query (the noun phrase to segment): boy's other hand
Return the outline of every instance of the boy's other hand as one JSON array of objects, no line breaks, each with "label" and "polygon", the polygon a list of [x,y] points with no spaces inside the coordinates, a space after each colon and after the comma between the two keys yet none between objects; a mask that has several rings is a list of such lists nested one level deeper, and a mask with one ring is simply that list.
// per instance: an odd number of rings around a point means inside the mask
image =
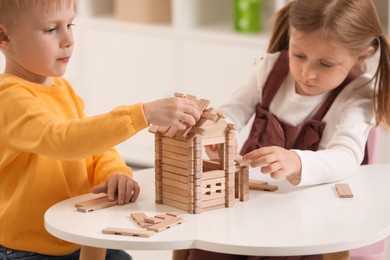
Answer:
[{"label": "boy's other hand", "polygon": [[138,197],[140,192],[140,188],[137,182],[127,175],[119,173],[114,173],[107,178],[105,182],[92,188],[92,193],[106,193],[109,201],[113,201],[117,198],[119,205],[123,205],[130,202],[134,202]]}]

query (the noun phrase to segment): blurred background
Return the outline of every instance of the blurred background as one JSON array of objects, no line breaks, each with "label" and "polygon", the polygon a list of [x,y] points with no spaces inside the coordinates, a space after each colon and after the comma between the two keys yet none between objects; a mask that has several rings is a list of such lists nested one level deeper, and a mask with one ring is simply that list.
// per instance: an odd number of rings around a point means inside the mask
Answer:
[{"label": "blurred background", "polygon": [[[193,95],[211,101],[210,106],[215,108],[228,101],[236,89],[246,82],[256,61],[266,52],[274,13],[289,0],[77,0],[77,16],[74,29],[75,39],[75,51],[67,69],[66,77],[86,103],[88,115],[104,113],[120,105],[151,101],[160,98],[173,96],[174,92]],[[154,167],[154,136],[145,129],[127,141],[116,147],[128,164],[136,168]],[[377,149],[375,163],[390,162],[390,131],[381,128],[379,145]],[[374,0],[385,31],[389,32],[389,2],[385,0]],[[250,125],[239,133],[239,142],[244,142]],[[4,68],[4,57],[0,55],[0,68]],[[369,64],[370,71],[375,69],[376,60]]]},{"label": "blurred background", "polygon": [[[74,29],[75,37],[75,51],[65,76],[72,84],[78,93],[86,102],[88,115],[93,115],[106,112],[120,105],[151,101],[160,98],[173,96],[174,92],[193,95],[211,101],[210,106],[216,108],[228,100],[236,89],[245,83],[255,63],[266,51],[274,13],[285,4],[288,0],[77,0],[77,16]],[[154,166],[154,136],[146,129],[117,147],[127,163],[137,169]],[[390,163],[390,131],[380,128],[380,140],[376,155],[375,163]],[[389,34],[389,0],[374,0],[385,31]],[[149,259],[158,255],[157,259],[170,259],[171,252],[146,252],[131,252],[136,259]],[[246,137],[248,129],[244,129],[238,138],[242,141]],[[4,58],[0,56],[0,67],[4,68]],[[370,70],[375,70],[375,60],[369,66]]]}]

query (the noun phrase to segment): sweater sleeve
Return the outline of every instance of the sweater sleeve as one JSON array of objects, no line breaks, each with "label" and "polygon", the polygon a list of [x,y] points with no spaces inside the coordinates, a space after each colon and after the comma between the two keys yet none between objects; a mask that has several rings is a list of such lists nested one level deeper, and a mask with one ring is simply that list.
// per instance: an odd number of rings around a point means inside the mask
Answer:
[{"label": "sweater sleeve", "polygon": [[373,103],[372,103],[374,91],[372,86],[366,84],[370,77],[365,76],[356,79],[342,91],[336,99],[324,118],[326,125],[319,147],[319,151],[308,151],[296,150],[301,160],[302,165],[301,178],[300,182],[294,183],[300,185],[312,185],[337,181],[347,178],[362,162],[365,152],[365,148],[369,132],[375,123],[374,116]]},{"label": "sweater sleeve", "polygon": [[107,113],[91,117],[71,116],[67,118],[61,114],[73,108],[67,108],[63,103],[61,109],[54,106],[48,109],[47,105],[43,103],[42,99],[38,99],[34,94],[24,89],[16,88],[10,88],[1,92],[0,99],[0,111],[2,111],[0,123],[2,129],[1,132],[10,147],[13,147],[17,151],[22,151],[41,154],[55,159],[64,160],[73,160],[82,159],[88,156],[99,154],[124,141],[149,125],[144,116],[142,104],[137,104],[129,106],[120,106]]},{"label": "sweater sleeve", "polygon": [[105,181],[110,174],[116,173],[127,174],[128,176],[132,176],[132,171],[130,167],[126,166],[125,162],[114,148],[111,148],[100,154],[93,156],[93,162],[92,167],[94,169],[88,170],[89,176],[88,175],[90,185],[93,186],[101,183]]}]

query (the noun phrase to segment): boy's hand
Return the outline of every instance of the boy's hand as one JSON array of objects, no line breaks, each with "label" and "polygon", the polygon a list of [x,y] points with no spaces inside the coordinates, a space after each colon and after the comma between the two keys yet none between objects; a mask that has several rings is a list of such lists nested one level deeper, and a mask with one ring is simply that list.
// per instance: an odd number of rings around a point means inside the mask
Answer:
[{"label": "boy's hand", "polygon": [[92,188],[92,193],[106,193],[109,201],[114,201],[117,195],[118,204],[121,205],[126,204],[130,202],[134,202],[138,197],[140,192],[140,188],[137,182],[127,175],[119,173],[114,173],[107,178],[105,182]]},{"label": "boy's hand", "polygon": [[195,125],[200,118],[201,112],[196,102],[192,100],[185,98],[173,97],[171,98],[166,98],[143,104],[144,113],[146,118],[149,123],[161,126],[169,126],[174,127],[180,130],[184,130],[187,126],[191,126]]},{"label": "boy's hand", "polygon": [[281,177],[286,177],[292,175],[301,176],[301,162],[299,156],[294,151],[275,146],[270,146],[254,150],[248,153],[243,156],[243,160],[250,161],[250,167],[257,167],[261,166],[261,172],[265,174],[270,174],[271,178],[277,179]]}]

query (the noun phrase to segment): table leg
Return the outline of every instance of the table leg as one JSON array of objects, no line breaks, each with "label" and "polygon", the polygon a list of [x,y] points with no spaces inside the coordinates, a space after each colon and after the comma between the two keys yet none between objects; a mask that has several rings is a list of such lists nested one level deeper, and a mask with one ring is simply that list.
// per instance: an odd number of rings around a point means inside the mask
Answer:
[{"label": "table leg", "polygon": [[106,256],[106,249],[102,248],[91,247],[87,246],[82,246],[80,250],[80,255],[79,260],[92,260],[90,259],[99,260],[105,260]]},{"label": "table leg", "polygon": [[187,260],[189,255],[189,250],[183,249],[185,250],[173,250],[172,260]]},{"label": "table leg", "polygon": [[349,251],[342,251],[344,252],[339,252],[323,254],[323,260],[350,260]]}]

